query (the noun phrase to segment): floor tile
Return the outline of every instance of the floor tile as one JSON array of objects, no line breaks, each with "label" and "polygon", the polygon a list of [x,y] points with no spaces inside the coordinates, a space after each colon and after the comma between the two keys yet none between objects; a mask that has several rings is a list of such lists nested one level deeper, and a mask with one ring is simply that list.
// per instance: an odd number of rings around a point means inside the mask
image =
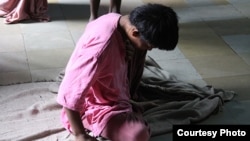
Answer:
[{"label": "floor tile", "polygon": [[11,34],[19,34],[21,30],[19,24],[5,24],[4,21],[5,18],[0,17],[0,35],[1,35],[5,34],[3,35]]},{"label": "floor tile", "polygon": [[190,62],[185,57],[179,49],[178,46],[175,50],[171,51],[164,51],[157,49],[153,49],[153,50],[148,52],[148,56],[149,56],[155,60],[160,66],[164,70],[170,73],[171,74],[176,76],[178,80],[182,80],[183,81],[201,86],[205,86],[206,84],[201,78],[201,77],[197,72]]},{"label": "floor tile", "polygon": [[171,51],[167,51],[158,49],[154,49],[150,51],[147,52],[147,56],[148,55],[154,59],[154,60],[159,61],[163,61],[163,63],[169,59],[184,59],[185,57],[182,53],[178,47],[175,48],[175,49]]},{"label": "floor tile", "polygon": [[74,42],[74,45],[76,45],[81,36],[84,31],[78,30],[72,30],[70,31]]},{"label": "floor tile", "polygon": [[205,5],[206,6],[213,5],[213,1],[211,0],[195,1],[197,0],[186,0],[187,4],[190,6],[204,6]]},{"label": "floor tile", "polygon": [[[235,18],[224,20],[219,20],[205,22],[218,34],[221,35],[226,35],[243,34],[249,34],[250,32],[249,23],[250,25],[250,19],[245,17],[241,18]],[[236,27],[238,28],[235,28]]]},{"label": "floor tile", "polygon": [[189,57],[189,61],[190,60],[197,71],[202,77],[203,78],[219,77],[228,76],[233,76],[246,74],[250,74],[250,67],[244,62],[243,62],[241,58],[235,55],[213,55],[211,56],[207,56],[193,57]]},{"label": "floor tile", "polygon": [[237,122],[237,124],[246,125],[250,125],[250,120],[249,122],[250,115],[249,110],[250,104],[250,100],[244,100],[240,101],[233,103],[234,102],[228,103],[229,111],[235,114],[232,114],[232,116]]},{"label": "floor tile", "polygon": [[0,33],[0,53],[9,52],[18,52],[23,51],[25,50],[24,45],[23,36],[19,33],[8,34],[4,34]]},{"label": "floor tile", "polygon": [[229,3],[225,0],[204,0],[200,1],[194,0],[186,0],[187,4],[191,6],[205,6],[214,5],[225,4]]},{"label": "floor tile", "polygon": [[230,3],[226,0],[212,0],[215,2],[213,3],[220,4],[226,4]]},{"label": "floor tile", "polygon": [[[217,5],[215,6],[211,6],[197,7],[193,7],[193,12],[196,12],[202,19],[206,21],[223,20],[239,18],[243,18],[244,16],[237,10],[232,6],[230,5]],[[207,16],[204,16],[205,15]]]},{"label": "floor tile", "polygon": [[238,9],[236,10],[238,10],[244,15],[249,18],[250,18],[250,11],[249,6],[250,8],[250,3],[249,2],[247,3],[240,3],[234,4],[232,5]]},{"label": "floor tile", "polygon": [[[157,3],[173,7],[186,7],[187,5],[185,0],[154,0],[154,3]],[[152,0],[141,0],[145,3],[152,3]]]},{"label": "floor tile", "polygon": [[206,22],[198,21],[197,22],[181,23],[179,25],[179,36],[180,40],[200,40],[215,39],[219,40],[220,38],[216,32],[214,32],[214,30],[208,26]]},{"label": "floor tile", "polygon": [[79,20],[75,21],[69,20],[65,20],[68,28],[68,30],[72,31],[73,30],[78,30],[82,32],[83,32],[85,28],[88,23],[88,21],[84,20]]},{"label": "floor tile", "polygon": [[226,0],[229,2],[233,4],[236,3],[249,3],[249,0]]},{"label": "floor tile", "polygon": [[249,95],[250,89],[249,85],[250,83],[250,74],[248,74],[244,75],[230,76],[224,77],[206,78],[204,78],[204,81],[206,81],[208,85],[211,85],[215,87],[216,88],[221,88],[226,90],[235,91],[237,93],[237,97],[236,95],[235,99],[240,100],[250,100],[250,93]]},{"label": "floor tile", "polygon": [[35,33],[24,34],[25,47],[27,51],[35,50],[48,49],[52,49],[69,48],[74,48],[75,44],[73,40],[72,42],[72,37],[70,33],[67,31],[60,31],[56,32],[41,33],[33,32]]},{"label": "floor tile", "polygon": [[164,70],[165,70],[169,72],[169,73],[174,75],[180,80],[187,81],[195,79],[201,79],[201,77],[194,67],[193,66],[188,59],[173,59],[175,60],[171,60],[165,61],[164,65],[163,62],[161,66]]},{"label": "floor tile", "polygon": [[222,37],[227,44],[244,60],[249,66],[250,64],[250,49],[249,47],[250,43],[249,38],[250,40],[250,34],[241,34],[239,35],[234,35],[226,36],[222,36]]},{"label": "floor tile", "polygon": [[205,38],[201,40],[200,39],[186,40],[180,40],[178,45],[180,48],[180,49],[187,58],[194,57],[204,56],[221,55],[235,55],[235,54],[232,49],[228,48],[227,44],[222,40],[214,39],[207,38],[206,40]]},{"label": "floor tile", "polygon": [[244,15],[249,18],[250,18],[250,9],[249,8],[250,4],[248,0],[240,0],[242,1],[232,2],[231,2],[234,7],[238,10]]},{"label": "floor tile", "polygon": [[172,74],[176,75],[179,80],[185,80],[185,81],[193,79],[201,79],[200,75],[198,74],[190,62],[185,57],[177,47],[175,50],[171,51],[164,51],[157,49],[153,49],[153,50],[148,52],[148,55],[154,59],[162,68],[163,69],[167,71],[171,74]]},{"label": "floor tile", "polygon": [[202,20],[202,19],[198,13],[194,11],[193,10],[192,8],[188,7],[184,7],[178,8],[179,7],[175,8],[174,9],[177,14],[179,22],[180,23],[201,22]]},{"label": "floor tile", "polygon": [[189,61],[185,57],[179,49],[178,47],[174,49],[176,50],[170,51],[165,51],[157,49],[153,49],[152,51],[148,51],[147,55],[154,59],[163,70],[165,70],[171,74],[175,75],[179,80],[182,80],[186,82],[203,86],[205,85],[205,83],[201,78],[201,77],[197,72]]},{"label": "floor tile", "polygon": [[250,53],[250,34],[239,34],[241,35],[236,35],[222,36],[222,37],[227,44],[237,53]]},{"label": "floor tile", "polygon": [[64,21],[54,20],[50,22],[45,22],[31,23],[33,24],[27,23],[20,23],[21,32],[27,34],[49,33],[61,32],[64,31],[64,32],[68,31],[68,29],[66,23]]},{"label": "floor tile", "polygon": [[52,48],[52,49],[41,50],[27,51],[28,61],[29,59],[29,65],[31,70],[44,69],[49,69],[56,68],[65,67],[69,59],[69,58],[73,51],[73,48],[69,49],[63,49],[65,48],[59,49]]},{"label": "floor tile", "polygon": [[74,42],[76,44],[82,34],[83,33],[88,22],[86,21],[81,20],[77,21],[74,21],[74,22],[70,20],[67,20],[66,23],[68,27],[68,29],[70,32]]},{"label": "floor tile", "polygon": [[250,53],[238,53],[238,54],[250,67]]},{"label": "floor tile", "polygon": [[0,53],[0,73],[7,72],[11,72],[28,71],[29,69],[29,67],[27,59],[25,52],[11,52],[7,53]]}]

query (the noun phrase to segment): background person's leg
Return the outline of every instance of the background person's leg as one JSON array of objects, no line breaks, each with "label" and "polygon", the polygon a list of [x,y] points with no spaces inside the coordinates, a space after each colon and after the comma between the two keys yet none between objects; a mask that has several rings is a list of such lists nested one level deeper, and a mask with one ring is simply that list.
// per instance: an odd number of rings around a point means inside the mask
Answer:
[{"label": "background person's leg", "polygon": [[120,13],[121,1],[122,0],[110,0],[109,12],[111,13],[112,12],[116,13]]},{"label": "background person's leg", "polygon": [[90,16],[89,21],[91,21],[97,18],[98,17],[98,13],[100,2],[100,0],[90,0]]}]

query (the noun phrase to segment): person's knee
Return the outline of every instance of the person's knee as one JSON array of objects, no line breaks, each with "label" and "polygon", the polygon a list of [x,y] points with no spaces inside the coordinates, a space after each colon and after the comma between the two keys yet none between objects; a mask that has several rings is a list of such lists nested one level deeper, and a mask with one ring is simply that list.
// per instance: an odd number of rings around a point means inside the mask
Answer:
[{"label": "person's knee", "polygon": [[148,128],[146,127],[137,132],[137,134],[134,134],[134,140],[132,141],[148,141],[150,138],[150,133]]},{"label": "person's knee", "polygon": [[149,141],[150,137],[150,132],[148,127],[144,125],[137,124],[137,126],[130,126],[130,128],[120,128],[116,130],[111,130],[103,132],[103,136],[110,139],[110,140],[119,141]]},{"label": "person's knee", "polygon": [[101,136],[102,136],[109,139],[113,141],[148,141],[150,138],[150,129],[149,127],[144,120],[137,116],[133,114],[129,115],[130,114],[121,114],[112,118],[112,120],[110,120],[102,132]]},{"label": "person's knee", "polygon": [[124,135],[127,137],[123,137],[124,139],[127,138],[126,141],[148,141],[150,138],[150,132],[149,127],[145,126],[147,125],[141,124],[140,126],[138,125],[135,127],[130,129],[130,131],[129,131]]}]

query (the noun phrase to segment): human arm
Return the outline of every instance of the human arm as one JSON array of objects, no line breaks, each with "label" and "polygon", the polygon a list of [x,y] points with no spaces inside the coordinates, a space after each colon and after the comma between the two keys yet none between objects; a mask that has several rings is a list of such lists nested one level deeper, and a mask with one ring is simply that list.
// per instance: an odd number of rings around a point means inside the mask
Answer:
[{"label": "human arm", "polygon": [[73,133],[75,137],[75,141],[98,141],[93,137],[89,136],[85,131],[84,127],[82,123],[81,117],[79,112],[75,111],[72,110],[65,107],[64,108],[64,109],[68,118],[70,124],[73,131]]}]

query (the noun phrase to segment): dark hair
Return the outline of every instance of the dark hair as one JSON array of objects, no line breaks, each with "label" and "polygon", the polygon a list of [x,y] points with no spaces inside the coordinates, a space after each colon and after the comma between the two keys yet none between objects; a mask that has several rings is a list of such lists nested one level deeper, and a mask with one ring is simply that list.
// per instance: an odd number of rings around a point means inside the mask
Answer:
[{"label": "dark hair", "polygon": [[131,24],[135,26],[138,30],[142,39],[144,40],[155,47],[166,50],[173,50],[176,46],[178,41],[179,35],[178,31],[179,33],[178,20],[177,15],[173,9],[167,6],[162,5],[158,4],[145,4],[147,5],[140,6],[136,8],[130,13],[129,18]]}]

